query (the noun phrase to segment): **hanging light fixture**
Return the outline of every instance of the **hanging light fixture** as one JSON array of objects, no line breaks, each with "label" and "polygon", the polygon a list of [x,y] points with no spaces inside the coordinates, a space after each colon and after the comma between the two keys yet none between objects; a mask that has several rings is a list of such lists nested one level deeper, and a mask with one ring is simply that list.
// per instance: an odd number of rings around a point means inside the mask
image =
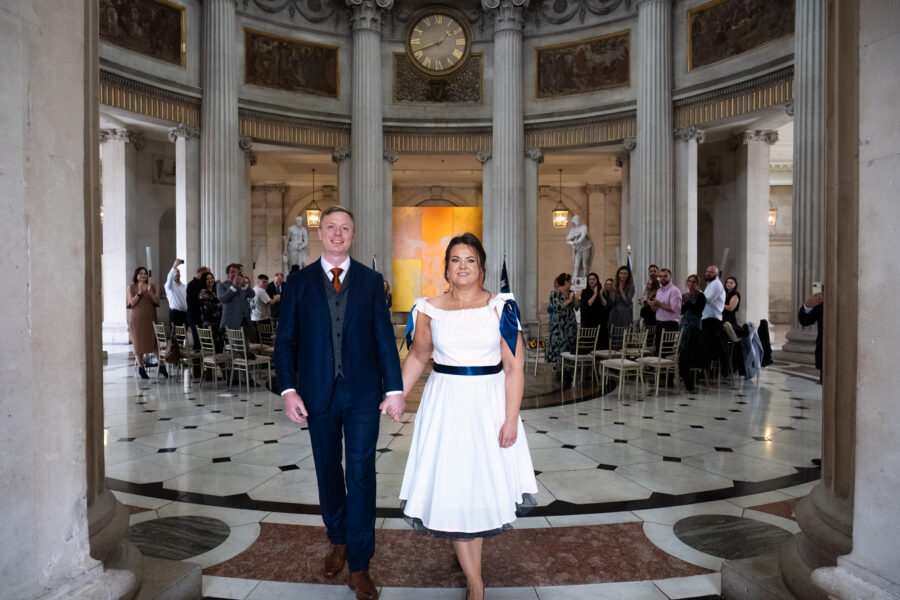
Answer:
[{"label": "hanging light fixture", "polygon": [[568,211],[561,201],[562,193],[562,169],[558,169],[559,173],[559,195],[557,204],[553,211],[553,224],[554,228],[566,228],[568,221]]},{"label": "hanging light fixture", "polygon": [[321,212],[315,200],[315,175],[316,169],[312,168],[312,187],[313,191],[312,194],[313,198],[311,203],[306,210],[306,218],[308,227],[313,228],[318,228],[319,226],[321,216]]},{"label": "hanging light fixture", "polygon": [[777,209],[772,208],[768,212],[768,224],[771,228],[775,228],[777,217]]}]

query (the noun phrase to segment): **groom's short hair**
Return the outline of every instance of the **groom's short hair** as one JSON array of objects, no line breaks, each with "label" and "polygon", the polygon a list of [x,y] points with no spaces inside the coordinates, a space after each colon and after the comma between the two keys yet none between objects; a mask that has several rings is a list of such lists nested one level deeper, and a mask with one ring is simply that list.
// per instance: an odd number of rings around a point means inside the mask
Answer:
[{"label": "groom's short hair", "polygon": [[340,212],[346,213],[350,218],[352,222],[355,230],[355,219],[353,213],[348,209],[342,206],[338,205],[334,205],[325,209],[322,213],[321,217],[322,221],[328,215]]}]

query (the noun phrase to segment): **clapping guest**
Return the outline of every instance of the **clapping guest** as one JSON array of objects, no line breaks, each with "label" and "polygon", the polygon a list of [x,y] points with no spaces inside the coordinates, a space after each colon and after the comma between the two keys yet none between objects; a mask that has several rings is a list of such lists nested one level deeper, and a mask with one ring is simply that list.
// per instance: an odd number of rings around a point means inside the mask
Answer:
[{"label": "clapping guest", "polygon": [[211,272],[207,271],[203,274],[202,284],[203,286],[198,295],[198,302],[200,314],[199,326],[203,328],[208,328],[212,330],[216,351],[218,353],[222,351],[224,347],[224,339],[219,326],[222,316],[222,305],[217,296],[216,291],[217,282]]},{"label": "clapping guest", "polygon": [[635,290],[632,278],[631,270],[626,266],[622,266],[618,269],[611,296],[612,304],[608,323],[610,330],[614,327],[626,327],[630,325],[632,320],[632,307]]},{"label": "clapping guest", "polygon": [[607,322],[608,318],[608,300],[598,275],[592,272],[587,277],[587,288],[582,292],[581,301],[581,326],[586,327],[600,327],[598,343],[608,342]]},{"label": "clapping guest", "polygon": [[[150,379],[143,366],[143,355],[157,353],[156,341],[153,326],[156,316],[156,309],[159,305],[159,296],[155,285],[150,282],[148,270],[144,267],[138,267],[133,274],[132,283],[127,289],[127,308],[131,309],[129,324],[129,329],[132,341],[135,364],[141,379]],[[168,378],[168,374],[161,358],[158,362],[159,374]]]},{"label": "clapping guest", "polygon": [[571,289],[572,282],[571,275],[567,273],[561,273],[555,280],[554,285],[555,289],[550,293],[550,307],[553,316],[550,326],[550,335],[545,354],[545,362],[558,366],[562,352],[573,352],[577,330],[577,323],[574,310],[578,307],[579,302],[578,297]]},{"label": "clapping guest", "polygon": [[686,389],[690,391],[694,391],[694,381],[692,368],[706,368],[709,364],[708,353],[704,345],[701,329],[701,319],[706,303],[706,298],[699,288],[699,278],[695,273],[688,277],[686,282],[687,290],[682,297],[681,312],[682,316],[680,324],[682,332],[681,341],[679,347],[679,372]]}]

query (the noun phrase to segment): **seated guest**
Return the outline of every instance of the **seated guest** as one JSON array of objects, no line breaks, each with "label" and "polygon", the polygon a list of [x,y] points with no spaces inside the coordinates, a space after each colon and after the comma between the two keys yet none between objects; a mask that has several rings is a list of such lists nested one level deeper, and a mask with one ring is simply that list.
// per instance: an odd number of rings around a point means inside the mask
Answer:
[{"label": "seated guest", "polygon": [[710,360],[703,339],[701,328],[701,319],[706,303],[706,298],[699,288],[699,277],[695,274],[691,274],[687,279],[686,283],[687,289],[682,298],[681,311],[682,315],[680,324],[682,333],[679,349],[679,373],[687,391],[693,392],[695,383],[692,368],[708,368]]}]

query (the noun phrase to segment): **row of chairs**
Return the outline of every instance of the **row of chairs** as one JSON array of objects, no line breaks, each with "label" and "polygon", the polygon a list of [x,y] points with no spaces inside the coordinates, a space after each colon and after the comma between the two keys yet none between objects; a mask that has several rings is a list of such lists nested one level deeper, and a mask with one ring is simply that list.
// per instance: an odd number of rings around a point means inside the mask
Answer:
[{"label": "row of chairs", "polygon": [[216,393],[219,372],[233,385],[234,373],[243,373],[249,396],[250,390],[249,384],[252,375],[258,375],[258,370],[262,367],[266,367],[268,387],[271,387],[271,359],[273,351],[275,333],[273,324],[263,322],[257,325],[260,343],[249,343],[242,329],[227,329],[227,343],[221,353],[216,351],[215,339],[212,328],[197,328],[200,347],[199,352],[187,347],[186,340],[186,327],[178,325],[174,325],[172,338],[168,339],[165,324],[153,323],[158,352],[158,360],[162,362],[169,348],[169,344],[178,344],[182,359],[175,365],[176,369],[192,371],[196,366],[201,368],[199,389],[202,389],[203,378],[208,372],[211,376]]}]

